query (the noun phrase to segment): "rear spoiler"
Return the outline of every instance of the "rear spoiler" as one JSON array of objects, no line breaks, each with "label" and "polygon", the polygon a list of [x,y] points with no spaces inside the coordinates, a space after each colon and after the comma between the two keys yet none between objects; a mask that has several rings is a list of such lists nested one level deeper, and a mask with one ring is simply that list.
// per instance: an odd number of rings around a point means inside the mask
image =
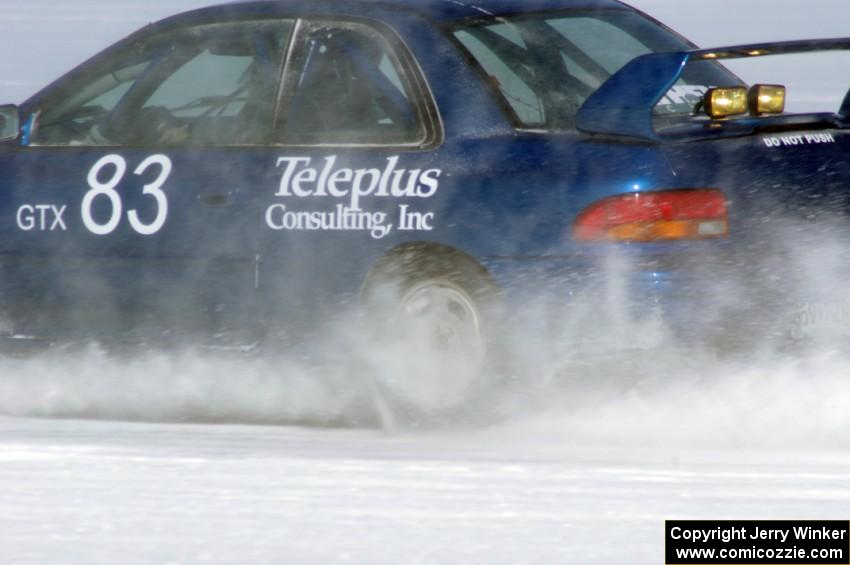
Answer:
[{"label": "rear spoiler", "polygon": [[[850,38],[776,42],[679,52],[645,54],[634,59],[613,75],[586,100],[579,110],[576,119],[577,130],[587,133],[629,137],[658,142],[662,139],[653,127],[653,110],[666,93],[677,83],[687,64],[698,61],[730,59],[822,51],[850,50]],[[849,90],[836,116],[840,120],[850,117],[850,90]]]}]

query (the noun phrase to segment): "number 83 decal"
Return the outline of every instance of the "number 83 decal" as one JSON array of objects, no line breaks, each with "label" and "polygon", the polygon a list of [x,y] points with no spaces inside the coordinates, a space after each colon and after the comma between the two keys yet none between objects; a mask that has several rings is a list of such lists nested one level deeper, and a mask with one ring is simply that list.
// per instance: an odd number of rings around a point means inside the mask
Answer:
[{"label": "number 83 decal", "polygon": [[[82,199],[81,210],[82,219],[86,229],[97,235],[107,235],[116,230],[123,218],[123,205],[121,195],[116,189],[126,175],[128,166],[126,160],[120,155],[112,154],[101,157],[88,173],[87,181],[90,188]],[[127,210],[126,217],[132,229],[142,235],[152,235],[158,232],[165,224],[168,214],[168,199],[162,188],[172,171],[172,164],[170,159],[164,155],[158,154],[147,157],[135,169],[132,174],[140,176],[144,174],[150,169],[158,169],[159,173],[153,181],[143,186],[142,194],[154,198],[156,205],[156,213],[152,221],[148,222],[143,221],[135,209]],[[105,222],[100,222],[94,218],[92,211],[94,204],[99,199],[109,200],[111,211]]]}]

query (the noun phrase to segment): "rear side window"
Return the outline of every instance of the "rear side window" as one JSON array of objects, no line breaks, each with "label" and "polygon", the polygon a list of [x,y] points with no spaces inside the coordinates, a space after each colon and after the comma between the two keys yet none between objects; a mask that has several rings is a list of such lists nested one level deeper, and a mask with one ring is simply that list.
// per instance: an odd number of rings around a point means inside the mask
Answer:
[{"label": "rear side window", "polygon": [[[617,71],[634,58],[652,52],[689,50],[693,47],[662,27],[634,12],[619,10],[596,10],[553,14],[529,15],[486,21],[477,21],[454,29],[454,36],[478,64],[490,83],[495,86],[519,127],[532,129],[565,130],[574,128],[576,114],[585,100]],[[738,84],[738,80],[717,64],[688,66],[677,88],[679,92],[703,91],[711,84]],[[688,99],[677,97],[673,91],[658,107],[659,112],[690,111],[693,107]]]},{"label": "rear side window", "polygon": [[412,64],[399,44],[385,33],[365,23],[341,21],[337,22],[305,22],[296,39],[296,46],[287,75],[288,92],[281,109],[280,141],[289,144],[318,145],[424,145],[432,134],[428,125],[429,108]]}]

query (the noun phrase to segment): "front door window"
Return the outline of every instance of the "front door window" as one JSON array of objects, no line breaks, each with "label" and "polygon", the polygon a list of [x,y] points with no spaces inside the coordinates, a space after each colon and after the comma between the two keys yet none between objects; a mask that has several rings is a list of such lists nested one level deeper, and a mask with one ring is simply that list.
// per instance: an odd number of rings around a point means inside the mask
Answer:
[{"label": "front door window", "polygon": [[199,26],[164,33],[105,56],[105,60],[88,66],[92,70],[72,79],[41,104],[39,120],[31,139],[32,145],[115,146],[177,145],[252,145],[266,142],[271,131],[281,67],[292,24],[286,21],[247,21]]}]

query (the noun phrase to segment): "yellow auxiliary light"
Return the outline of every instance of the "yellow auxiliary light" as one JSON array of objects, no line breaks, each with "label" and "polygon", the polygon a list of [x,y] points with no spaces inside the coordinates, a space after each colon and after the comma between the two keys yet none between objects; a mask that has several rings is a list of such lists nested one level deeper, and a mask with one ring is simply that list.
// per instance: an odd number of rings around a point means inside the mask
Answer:
[{"label": "yellow auxiliary light", "polygon": [[707,91],[704,98],[704,107],[706,114],[713,118],[722,118],[747,113],[748,109],[748,90],[744,87],[723,87],[719,88],[712,88]]},{"label": "yellow auxiliary light", "polygon": [[786,95],[786,86],[778,85],[756,84],[750,88],[748,96],[750,113],[754,115],[771,114],[780,114],[784,112]]}]

